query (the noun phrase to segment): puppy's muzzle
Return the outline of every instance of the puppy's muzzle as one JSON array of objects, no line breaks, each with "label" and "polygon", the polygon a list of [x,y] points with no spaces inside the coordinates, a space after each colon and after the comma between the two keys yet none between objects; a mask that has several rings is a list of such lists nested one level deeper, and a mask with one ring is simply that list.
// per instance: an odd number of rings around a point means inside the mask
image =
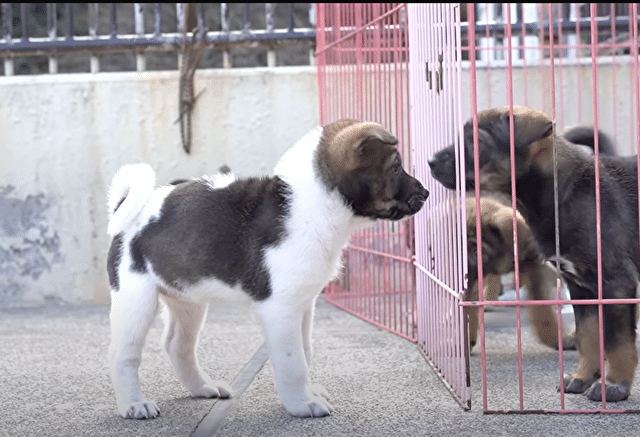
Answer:
[{"label": "puppy's muzzle", "polygon": [[429,192],[420,182],[416,181],[415,192],[408,198],[407,205],[409,209],[409,214],[412,215],[416,213],[421,209],[429,195]]},{"label": "puppy's muzzle", "polygon": [[414,212],[412,213],[417,213],[422,207],[428,197],[429,193],[424,187],[421,187],[420,193],[413,194],[408,201],[409,208]]},{"label": "puppy's muzzle", "polygon": [[456,168],[455,156],[452,146],[435,154],[428,162],[433,178],[440,182],[447,188],[452,189],[456,188],[455,174]]}]

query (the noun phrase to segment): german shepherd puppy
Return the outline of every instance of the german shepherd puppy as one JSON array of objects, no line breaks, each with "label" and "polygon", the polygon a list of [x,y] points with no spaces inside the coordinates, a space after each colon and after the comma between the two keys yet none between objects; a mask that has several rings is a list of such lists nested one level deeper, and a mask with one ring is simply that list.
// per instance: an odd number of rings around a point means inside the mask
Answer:
[{"label": "german shepherd puppy", "polygon": [[[484,300],[496,300],[501,289],[500,276],[514,271],[513,208],[504,204],[510,197],[500,193],[490,193],[480,198],[482,242],[482,258],[485,289]],[[529,226],[520,213],[516,213],[519,243],[518,250],[519,273],[523,285],[527,287],[529,299],[536,300],[550,299],[556,287],[556,274],[546,263]],[[478,300],[479,294],[477,268],[476,200],[474,195],[467,195],[466,202],[469,289],[466,300]],[[551,305],[529,305],[528,311],[536,335],[543,344],[558,349],[558,327],[556,313]],[[476,343],[478,322],[478,306],[468,307],[469,321],[469,340],[472,348]],[[570,346],[571,340],[567,339],[562,341],[565,348]]]},{"label": "german shepherd puppy", "polygon": [[[516,191],[519,201],[523,204],[529,224],[546,258],[555,259],[555,229],[553,150],[556,149],[558,181],[559,259],[555,260],[560,274],[569,288],[572,299],[596,299],[598,295],[595,172],[595,158],[581,147],[554,133],[553,121],[546,113],[526,107],[514,106]],[[602,255],[602,296],[607,299],[635,298],[639,279],[640,259],[638,223],[638,186],[636,157],[601,156],[600,165],[601,217]],[[636,339],[636,304],[604,304],[603,308],[604,320],[604,346],[607,364],[605,397],[607,401],[620,401],[628,398],[638,362]],[[483,190],[510,192],[509,106],[480,112],[479,117],[480,183]],[[564,378],[565,391],[571,393],[585,393],[589,399],[600,401],[603,396],[600,379],[598,306],[576,304],[574,308],[577,342],[580,361],[577,372]],[[465,126],[465,150],[473,150],[473,130],[469,121]],[[432,173],[441,183],[452,178],[443,165],[434,173],[432,164]],[[467,171],[466,186],[474,187],[473,171]]]},{"label": "german shepherd puppy", "polygon": [[[510,192],[510,185],[509,140],[510,136],[508,118],[506,126],[493,126],[491,130],[479,129],[480,160],[481,174],[481,186],[483,191],[488,192],[495,191]],[[456,170],[454,146],[452,145],[435,154],[429,163],[433,177],[449,189],[456,189]],[[465,178],[467,190],[473,189],[474,183],[474,148],[472,119],[465,123],[464,130]],[[567,141],[585,147],[577,147],[585,151],[589,150],[592,156],[595,148],[595,137],[593,127],[585,126],[577,126],[566,131],[562,136]],[[602,132],[598,132],[599,151],[600,155],[615,156],[614,144],[610,138]],[[502,152],[506,152],[507,161],[493,159],[498,156],[505,157],[497,153],[498,147],[502,147]],[[496,144],[495,137],[506,138],[507,144]],[[481,112],[483,114],[495,110]]]}]

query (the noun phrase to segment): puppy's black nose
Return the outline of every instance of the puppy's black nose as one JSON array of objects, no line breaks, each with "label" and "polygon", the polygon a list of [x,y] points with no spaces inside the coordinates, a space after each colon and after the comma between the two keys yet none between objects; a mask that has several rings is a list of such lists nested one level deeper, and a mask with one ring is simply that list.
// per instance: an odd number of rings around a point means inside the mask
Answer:
[{"label": "puppy's black nose", "polygon": [[416,184],[417,192],[412,195],[409,199],[407,203],[410,209],[415,212],[419,211],[422,207],[429,195],[428,189],[424,188],[419,182]]},{"label": "puppy's black nose", "polygon": [[436,160],[432,158],[433,159],[428,160],[428,163],[431,169],[433,169],[436,164]]}]

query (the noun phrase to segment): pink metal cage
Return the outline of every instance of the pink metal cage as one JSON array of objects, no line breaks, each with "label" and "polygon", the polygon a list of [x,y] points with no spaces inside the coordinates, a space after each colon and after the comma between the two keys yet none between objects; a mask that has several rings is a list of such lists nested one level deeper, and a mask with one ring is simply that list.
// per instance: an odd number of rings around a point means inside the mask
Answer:
[{"label": "pink metal cage", "polygon": [[[559,132],[572,125],[589,124],[615,137],[618,154],[629,155],[638,152],[639,101],[638,96],[638,25],[637,4],[535,4],[479,4],[477,8],[470,4],[468,10],[467,44],[463,44],[463,60],[468,61],[471,104],[465,118],[472,117],[480,110],[498,106],[519,104],[540,109],[552,115]],[[519,275],[515,272],[516,301],[484,302],[481,293],[480,302],[461,302],[461,306],[479,305],[482,317],[487,306],[504,306],[516,308],[517,352],[514,359],[518,395],[516,405],[505,405],[504,399],[491,399],[491,383],[502,383],[503,375],[492,379],[488,368],[486,327],[481,316],[481,356],[483,409],[487,412],[508,412],[607,413],[638,412],[638,402],[632,398],[619,404],[598,403],[574,396],[565,396],[563,375],[577,365],[565,366],[565,359],[575,362],[575,352],[563,350],[562,340],[557,360],[559,371],[556,377],[559,395],[552,404],[531,400],[532,386],[539,382],[526,379],[531,367],[523,350],[521,307],[537,303],[520,298]],[[637,299],[602,299],[602,252],[599,168],[596,164],[596,185],[597,225],[593,232],[597,235],[599,299],[575,301],[563,294],[559,280],[557,299],[544,302],[557,305],[559,325],[558,339],[562,338],[563,310],[569,305],[597,304],[599,313],[600,366],[604,391],[605,368],[603,308],[606,304],[639,303]],[[512,198],[514,210],[518,194],[512,185]],[[599,157],[598,142],[596,137],[596,163]],[[514,232],[514,245],[518,246],[518,234]],[[512,157],[512,180],[516,176]],[[514,143],[512,127],[511,148]],[[478,256],[481,260],[481,246]]]},{"label": "pink metal cage", "polygon": [[[406,168],[411,168],[410,139],[408,120],[409,112],[406,27],[406,4],[333,4],[317,3],[317,50],[321,124],[345,118],[351,118],[378,122],[390,129],[399,139],[398,146]],[[356,233],[344,255],[345,266],[342,278],[328,287],[325,293],[330,302],[367,320],[414,341],[416,336],[415,281],[413,262],[414,247],[412,221],[395,223],[379,222],[374,227]]]},{"label": "pink metal cage", "polygon": [[[447,191],[430,176],[427,161],[434,152],[454,143],[457,157],[462,156],[462,124],[484,109],[501,106],[526,105],[552,114],[557,132],[578,124],[590,124],[614,137],[618,155],[637,155],[640,145],[640,105],[638,21],[637,4],[333,4],[318,4],[318,66],[322,123],[348,117],[379,121],[397,134],[405,161],[432,194],[413,222],[381,225],[355,236],[345,255],[345,274],[341,280],[327,288],[328,301],[418,343],[431,364],[463,407],[471,407],[471,380],[478,382],[484,412],[615,413],[640,411],[637,393],[619,404],[598,403],[564,393],[563,375],[576,365],[576,352],[563,350],[532,353],[523,339],[522,307],[541,303],[522,299],[519,274],[514,275],[515,300],[485,301],[481,291],[479,301],[465,301],[467,265],[464,191]],[[513,355],[496,348],[492,333],[486,335],[485,310],[491,306],[514,312],[515,323],[511,330],[517,347]],[[557,305],[560,339],[565,311],[572,304],[594,303],[599,309],[600,367],[604,370],[603,306],[618,303],[636,303],[640,300],[602,300],[602,266],[600,258],[600,299],[571,302],[558,281],[558,298],[544,303]],[[479,338],[480,355],[469,356],[465,308],[478,307],[480,315]],[[530,376],[543,362],[555,366],[541,381]],[[515,396],[504,397],[498,387],[510,381]],[[490,368],[496,353],[501,354],[503,372]],[[549,393],[541,400],[533,396],[542,385]],[[601,254],[600,220],[597,221],[598,250]],[[596,177],[598,213],[600,209],[599,181]],[[458,167],[458,181],[464,178],[464,167]],[[513,206],[518,194],[512,189]]]}]

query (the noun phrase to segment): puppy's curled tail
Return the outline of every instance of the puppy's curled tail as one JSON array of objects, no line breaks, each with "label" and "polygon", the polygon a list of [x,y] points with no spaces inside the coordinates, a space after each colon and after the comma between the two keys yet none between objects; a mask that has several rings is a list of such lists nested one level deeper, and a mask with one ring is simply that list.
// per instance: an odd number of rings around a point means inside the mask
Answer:
[{"label": "puppy's curled tail", "polygon": [[154,190],[155,182],[155,174],[152,168],[147,164],[142,163],[140,164],[131,164],[123,166],[114,176],[109,192],[108,206],[110,217],[107,230],[109,235],[114,236],[128,228],[133,220],[144,207]]},{"label": "puppy's curled tail", "polygon": [[[595,152],[595,135],[593,127],[585,126],[576,126],[565,131],[563,135],[569,141],[573,143],[587,146]],[[605,133],[599,130],[598,133],[599,153],[602,155],[607,155],[612,156],[616,155],[614,141]]]}]

